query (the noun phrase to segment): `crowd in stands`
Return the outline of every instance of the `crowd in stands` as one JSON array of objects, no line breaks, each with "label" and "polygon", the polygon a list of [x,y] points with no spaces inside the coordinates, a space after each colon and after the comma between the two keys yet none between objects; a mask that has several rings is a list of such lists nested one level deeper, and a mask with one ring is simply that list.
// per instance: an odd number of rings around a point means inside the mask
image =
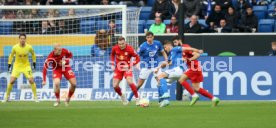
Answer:
[{"label": "crowd in stands", "polygon": [[[218,32],[226,32],[224,33],[233,32],[256,32],[258,29],[258,24],[259,18],[253,13],[253,6],[275,6],[276,4],[276,0],[184,0],[185,20],[187,20],[184,27],[186,33]],[[179,10],[180,0],[155,0],[152,6],[151,12],[148,19],[156,21],[147,29],[155,34],[172,33],[177,33],[179,29],[177,20],[180,15]],[[0,5],[50,5],[93,5],[116,5],[120,4],[139,7],[142,6],[146,6],[149,0],[0,0]],[[64,20],[54,21],[48,20],[46,21],[40,21],[39,23],[34,21],[30,23],[14,22],[14,28],[18,33],[22,31],[33,33],[44,34],[61,33],[59,34],[68,33],[75,33],[81,31],[78,29],[70,30],[70,28],[79,28],[79,20]],[[1,19],[16,19],[31,18],[50,17],[59,17],[59,11],[51,9],[45,15],[41,15],[38,10],[35,9],[27,11],[18,10],[17,12],[11,11],[2,12]],[[116,33],[116,28],[115,19],[108,22],[112,25],[109,33]],[[269,18],[276,18],[276,6],[274,12],[269,12],[267,16]],[[74,16],[75,14],[74,10],[70,9],[68,12],[68,16]],[[31,25],[28,30],[23,30],[21,26],[25,26],[27,25]],[[164,23],[165,20],[170,20],[170,23]],[[204,20],[204,22],[199,22],[200,20]],[[74,25],[76,26],[69,26]]]}]

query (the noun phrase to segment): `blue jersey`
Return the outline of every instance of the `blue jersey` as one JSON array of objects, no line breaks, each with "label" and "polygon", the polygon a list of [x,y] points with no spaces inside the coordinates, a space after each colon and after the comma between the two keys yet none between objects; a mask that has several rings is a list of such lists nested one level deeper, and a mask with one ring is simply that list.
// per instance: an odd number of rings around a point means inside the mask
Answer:
[{"label": "blue jersey", "polygon": [[[162,51],[164,51],[163,47],[160,41],[154,40],[152,44],[147,44],[149,43],[145,42],[141,44],[139,49],[138,52],[139,55],[142,63],[141,62],[141,67],[145,67],[146,64],[148,66],[145,68],[154,68],[158,66],[159,62],[158,58],[158,54]],[[154,60],[154,64],[153,62]]]},{"label": "blue jersey", "polygon": [[182,47],[178,46],[177,47],[173,47],[169,54],[168,60],[171,61],[170,69],[177,67],[181,67],[183,70],[183,65],[184,63],[182,59]]},{"label": "blue jersey", "polygon": [[91,55],[94,57],[99,57],[108,56],[109,57],[111,52],[111,48],[103,49],[102,50],[99,46],[98,48],[98,45],[94,44],[96,45],[92,45],[91,50]]}]

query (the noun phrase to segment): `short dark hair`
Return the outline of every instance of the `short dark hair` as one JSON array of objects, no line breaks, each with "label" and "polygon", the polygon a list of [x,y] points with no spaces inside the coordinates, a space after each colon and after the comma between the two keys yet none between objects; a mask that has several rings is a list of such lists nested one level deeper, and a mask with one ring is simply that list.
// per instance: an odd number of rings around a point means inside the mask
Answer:
[{"label": "short dark hair", "polygon": [[119,37],[118,40],[119,41],[125,40],[125,38],[123,37]]},{"label": "short dark hair", "polygon": [[172,45],[173,47],[173,43],[171,41],[167,40],[165,40],[164,43],[164,45]]},{"label": "short dark hair", "polygon": [[176,36],[174,37],[173,37],[172,41],[179,40],[181,40],[181,37],[180,36]]},{"label": "short dark hair", "polygon": [[149,35],[153,36],[155,35],[151,32],[149,30],[146,34],[146,36],[151,36]]},{"label": "short dark hair", "polygon": [[109,25],[111,23],[115,23],[115,20],[113,19],[111,20],[109,20]]},{"label": "short dark hair", "polygon": [[22,35],[23,36],[26,38],[26,34],[25,33],[21,33],[20,35],[19,33],[19,39]]}]

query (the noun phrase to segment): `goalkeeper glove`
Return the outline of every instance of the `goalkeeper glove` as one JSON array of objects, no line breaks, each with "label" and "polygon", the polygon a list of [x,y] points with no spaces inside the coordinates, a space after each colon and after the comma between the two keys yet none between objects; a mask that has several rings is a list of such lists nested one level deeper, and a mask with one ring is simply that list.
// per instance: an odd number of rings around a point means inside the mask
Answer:
[{"label": "goalkeeper glove", "polygon": [[33,72],[37,71],[36,70],[36,64],[37,63],[33,62]]},{"label": "goalkeeper glove", "polygon": [[10,63],[9,65],[8,63],[8,72],[11,73],[11,68],[12,68]]}]

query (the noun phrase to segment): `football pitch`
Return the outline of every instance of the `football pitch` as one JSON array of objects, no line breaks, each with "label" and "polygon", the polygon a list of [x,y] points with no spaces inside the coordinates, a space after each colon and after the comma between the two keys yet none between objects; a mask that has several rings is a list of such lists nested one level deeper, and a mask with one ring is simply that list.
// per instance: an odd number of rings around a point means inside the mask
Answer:
[{"label": "football pitch", "polygon": [[240,101],[236,102],[232,101],[222,101],[218,107],[214,108],[211,107],[211,102],[198,102],[195,106],[191,107],[188,106],[188,102],[171,102],[171,105],[165,108],[159,108],[158,103],[156,102],[152,102],[150,107],[146,108],[136,107],[133,102],[129,106],[124,106],[119,102],[115,101],[103,102],[76,102],[72,101],[69,107],[65,107],[63,103],[57,108],[52,107],[53,102],[42,102],[38,103],[30,102],[18,102],[0,103],[0,127],[3,128],[181,128],[250,128],[276,128],[276,101]]}]

